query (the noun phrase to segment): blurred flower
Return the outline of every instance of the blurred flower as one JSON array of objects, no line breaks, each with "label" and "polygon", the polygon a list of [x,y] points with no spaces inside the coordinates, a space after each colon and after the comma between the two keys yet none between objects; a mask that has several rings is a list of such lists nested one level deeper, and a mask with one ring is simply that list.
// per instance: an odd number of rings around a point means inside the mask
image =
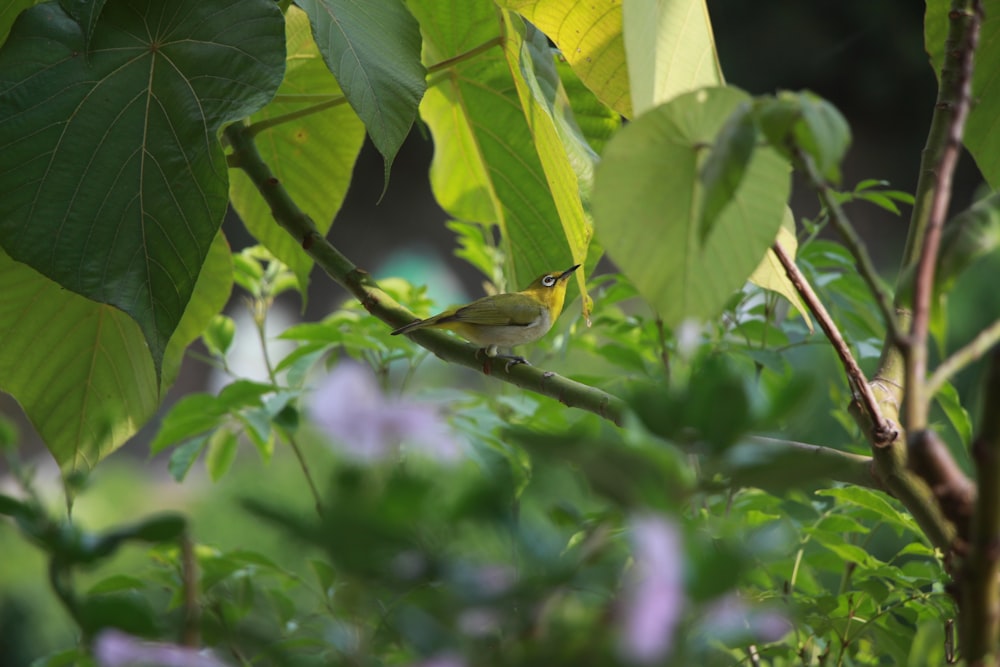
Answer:
[{"label": "blurred flower", "polygon": [[714,639],[725,641],[742,641],[749,636],[754,642],[769,643],[778,641],[792,629],[791,623],[780,613],[767,609],[756,610],[749,607],[735,593],[726,596],[717,601],[708,609],[704,622],[704,631]]},{"label": "blurred flower", "polygon": [[633,518],[631,524],[634,564],[626,581],[622,599],[621,634],[619,649],[624,658],[634,663],[647,664],[658,662],[668,654],[673,642],[673,635],[684,607],[683,576],[683,553],[680,533],[675,523],[660,516],[647,515]]},{"label": "blurred flower", "polygon": [[462,611],[458,616],[457,621],[458,629],[464,634],[473,638],[482,638],[496,633],[500,627],[500,615],[493,609],[486,607],[472,607]]},{"label": "blurred flower", "polygon": [[418,663],[414,663],[411,667],[466,667],[466,662],[462,657],[452,653],[443,653],[426,659]]},{"label": "blurred flower", "polygon": [[324,379],[313,393],[308,405],[309,416],[327,435],[334,439],[342,452],[350,457],[363,462],[372,462],[392,456],[403,439],[416,450],[440,461],[453,461],[460,455],[460,446],[448,424],[433,405],[386,396],[381,392],[371,371],[357,363],[341,363]]},{"label": "blurred flower", "polygon": [[117,630],[104,630],[94,641],[93,654],[99,667],[144,667],[154,665],[158,667],[226,667],[224,663],[217,659],[207,650],[199,650],[166,643],[144,641]]}]

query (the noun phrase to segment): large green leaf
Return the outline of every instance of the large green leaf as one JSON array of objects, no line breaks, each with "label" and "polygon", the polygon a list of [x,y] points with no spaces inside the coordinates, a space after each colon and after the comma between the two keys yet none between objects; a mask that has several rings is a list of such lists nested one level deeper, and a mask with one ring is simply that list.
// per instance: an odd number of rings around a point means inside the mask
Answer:
[{"label": "large green leaf", "polygon": [[156,373],[160,372],[165,349],[180,320],[227,205],[228,176],[217,132],[222,123],[250,114],[270,99],[281,80],[284,63],[283,21],[276,5],[268,0],[179,0],[167,4],[152,0],[110,0],[103,9],[86,54],[82,28],[56,4],[38,5],[21,14],[0,54],[0,149],[0,245],[12,259],[26,264],[73,292],[123,310],[137,321],[147,341]]},{"label": "large green leaf", "polygon": [[[137,432],[154,414],[165,391],[158,382],[151,357],[138,325],[122,311],[108,305],[96,303],[65,289],[0,251],[0,386],[0,390],[13,394],[63,470],[92,467]],[[219,234],[212,246],[189,304],[169,345],[164,360],[164,381],[175,378],[185,349],[227,301],[232,283],[231,259],[224,238]]]},{"label": "large green leaf", "polygon": [[106,0],[59,0],[60,4],[67,14],[77,21],[84,33],[84,43],[89,50],[90,41],[96,28],[98,20]]},{"label": "large green leaf", "polygon": [[349,102],[364,123],[373,142],[384,158],[386,183],[392,162],[409,131],[426,88],[425,71],[421,62],[421,48],[419,26],[400,0],[361,1],[357,0],[295,0],[309,16],[314,36],[327,65],[336,77]]},{"label": "large green leaf", "polygon": [[[1000,189],[1000,77],[997,72],[1000,61],[1000,0],[982,0],[985,18],[981,28],[979,47],[975,55],[975,67],[972,90],[973,105],[966,124],[964,143],[974,158],[985,179],[995,189]],[[925,48],[930,56],[935,75],[939,77],[946,45],[951,4],[950,0],[927,0],[925,20]]]},{"label": "large green leaf", "polygon": [[624,6],[624,32],[633,111],[636,116],[680,94],[703,87],[723,85],[724,81],[715,47],[711,24],[705,0],[629,0]]},{"label": "large green leaf", "polygon": [[700,170],[706,151],[729,116],[749,96],[733,88],[712,88],[684,94],[636,119],[609,142],[598,169],[594,195],[595,222],[600,243],[669,327],[688,317],[706,319],[715,316],[735,290],[739,289],[760,263],[779,231],[790,186],[788,167],[771,149],[756,150],[732,202],[720,214],[704,242],[699,235]]},{"label": "large green leaf", "polygon": [[[256,136],[257,148],[273,172],[301,208],[311,217],[322,235],[327,232],[344,199],[365,134],[364,126],[349,106],[345,104],[271,126]],[[304,109],[326,96],[332,100],[343,93],[322,60],[311,35],[307,15],[293,5],[286,13],[286,27],[288,60],[285,78],[275,99],[250,119],[252,124],[269,121]],[[230,181],[230,201],[251,233],[296,274],[300,291],[304,299],[313,262],[293,237],[276,224],[270,209],[242,170],[233,170]]]},{"label": "large green leaf", "polygon": [[[574,264],[585,264],[593,231],[592,222],[584,209],[583,193],[590,194],[597,157],[577,126],[545,35],[526,25],[521,18],[509,12],[503,12],[506,30],[505,53],[535,144],[572,257]],[[590,303],[586,288],[586,276],[581,270],[576,276],[583,300],[585,317],[589,317]]]},{"label": "large green leaf", "polygon": [[515,11],[523,16],[543,32],[555,43],[578,76],[600,100],[626,117],[631,117],[632,109],[622,30],[622,0],[602,0],[595,2],[581,2],[577,0],[498,0],[497,4]]},{"label": "large green leaf", "polygon": [[[499,45],[477,52],[475,56],[461,59],[437,74],[421,105],[421,114],[434,136],[435,153],[431,168],[431,183],[438,202],[454,219],[500,225],[511,288],[520,288],[544,272],[566,268],[574,262],[545,173],[504,50]],[[419,0],[409,3],[423,30],[425,57],[431,65],[475,51],[494,40],[499,42],[500,27],[495,6],[486,0],[471,0],[457,6],[444,0]]]}]

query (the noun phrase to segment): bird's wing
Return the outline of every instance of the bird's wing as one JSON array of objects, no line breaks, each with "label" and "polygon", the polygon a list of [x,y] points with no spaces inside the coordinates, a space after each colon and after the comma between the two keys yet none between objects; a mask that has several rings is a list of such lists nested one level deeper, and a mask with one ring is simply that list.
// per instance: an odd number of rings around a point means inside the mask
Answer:
[{"label": "bird's wing", "polygon": [[542,306],[523,295],[517,294],[500,294],[475,301],[457,310],[449,317],[441,321],[454,321],[465,322],[473,324],[495,326],[527,326],[533,324],[542,314]]}]

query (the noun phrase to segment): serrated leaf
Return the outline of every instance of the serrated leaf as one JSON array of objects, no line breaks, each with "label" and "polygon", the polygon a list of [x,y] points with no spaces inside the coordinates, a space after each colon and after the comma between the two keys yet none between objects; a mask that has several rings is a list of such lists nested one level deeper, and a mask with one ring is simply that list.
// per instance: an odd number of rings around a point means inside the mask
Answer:
[{"label": "serrated leaf", "polygon": [[625,117],[632,117],[632,112],[622,27],[622,8],[620,0],[582,3],[577,0],[499,0],[497,4],[520,14],[550,38],[561,51],[563,56],[583,83],[603,102]]},{"label": "serrated leaf", "polygon": [[88,52],[81,27],[56,4],[41,4],[25,11],[0,53],[0,102],[6,110],[0,129],[0,244],[11,258],[27,264],[71,291],[123,310],[136,320],[148,343],[155,371],[159,375],[167,344],[180,321],[227,206],[227,172],[216,132],[224,122],[247,115],[267,102],[280,82],[284,64],[281,13],[269,0],[177,0],[166,14],[163,4],[149,0],[122,0],[103,9]]},{"label": "serrated leaf", "polygon": [[622,129],[608,145],[598,169],[594,195],[595,222],[601,244],[669,328],[688,318],[713,318],[762,261],[781,225],[790,185],[787,165],[771,150],[757,150],[731,206],[722,211],[709,238],[700,243],[696,207],[698,193],[699,148],[710,144],[731,112],[749,96],[733,88],[712,88],[683,95],[653,110]]},{"label": "serrated leaf", "polygon": [[844,487],[827,489],[817,491],[815,495],[830,497],[864,508],[873,512],[894,525],[900,526],[909,529],[913,529],[913,524],[889,503],[884,497],[873,491],[859,487]]},{"label": "serrated leaf", "polygon": [[419,26],[400,0],[381,0],[377,2],[359,2],[355,0],[295,0],[297,4],[308,14],[314,37],[325,62],[338,81],[351,106],[363,122],[374,144],[384,158],[386,185],[388,181],[390,167],[416,116],[418,106],[426,88],[426,72],[421,62],[421,46]]},{"label": "serrated leaf", "polygon": [[698,88],[724,85],[724,79],[716,51],[708,11],[705,0],[631,0],[624,4],[624,34],[633,113],[637,117],[653,107]]},{"label": "serrated leaf", "polygon": [[[311,218],[320,234],[326,234],[342,204],[351,181],[354,166],[365,136],[364,124],[348,105],[340,105],[272,126],[256,135],[256,145],[263,159],[297,205]],[[310,33],[308,17],[298,7],[290,6],[286,14],[287,58],[286,76],[274,100],[250,118],[251,124],[266,123],[316,104],[325,96],[332,101],[344,94],[324,63]],[[250,233],[295,274],[300,294],[305,302],[313,259],[302,249],[301,244],[276,223],[270,208],[242,170],[234,170],[230,183],[230,200]]]}]

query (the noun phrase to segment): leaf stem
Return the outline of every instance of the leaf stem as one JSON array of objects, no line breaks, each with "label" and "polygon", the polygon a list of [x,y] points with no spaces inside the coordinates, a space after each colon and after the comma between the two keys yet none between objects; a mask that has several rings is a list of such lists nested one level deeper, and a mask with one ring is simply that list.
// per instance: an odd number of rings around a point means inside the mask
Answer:
[{"label": "leaf stem", "polygon": [[255,136],[260,133],[273,127],[286,123],[345,104],[348,100],[345,96],[341,95],[332,97],[316,104],[294,111],[261,120],[250,124],[247,129],[251,136]]},{"label": "leaf stem", "polygon": [[[297,120],[304,117],[343,105],[349,101],[345,95],[279,95],[275,97],[275,101],[287,103],[292,102],[313,103],[308,107],[251,123],[247,131],[253,136],[276,126]],[[477,56],[495,46],[502,44],[502,38],[498,36],[487,41],[467,51],[427,67],[427,74],[433,74],[448,69],[454,65]]]},{"label": "leaf stem", "polygon": [[446,59],[427,67],[427,74],[433,74],[442,71],[462,62],[473,58],[487,51],[495,46],[499,46],[503,44],[503,37],[498,35],[469,50]]},{"label": "leaf stem", "polygon": [[928,400],[932,399],[945,383],[970,364],[978,360],[992,347],[1000,340],[1000,318],[981,331],[967,344],[954,352],[938,366],[927,380],[925,389]]},{"label": "leaf stem", "polygon": [[[260,302],[266,299],[258,299],[254,306],[254,319],[262,351],[262,356],[269,379],[272,385],[277,385],[277,378],[267,345],[266,326],[268,307]],[[283,429],[284,434],[291,448],[297,459],[313,498],[316,512],[322,518],[323,510],[321,496],[315,483],[308,465],[294,434]]]},{"label": "leaf stem", "polygon": [[836,325],[809,283],[779,242],[774,242],[772,249],[784,268],[790,280],[826,335],[846,372],[854,393],[859,397],[862,406],[872,425],[872,432],[869,436],[872,443],[876,448],[888,446],[896,438],[898,431],[892,422],[884,417],[880,406],[865,376]]}]

